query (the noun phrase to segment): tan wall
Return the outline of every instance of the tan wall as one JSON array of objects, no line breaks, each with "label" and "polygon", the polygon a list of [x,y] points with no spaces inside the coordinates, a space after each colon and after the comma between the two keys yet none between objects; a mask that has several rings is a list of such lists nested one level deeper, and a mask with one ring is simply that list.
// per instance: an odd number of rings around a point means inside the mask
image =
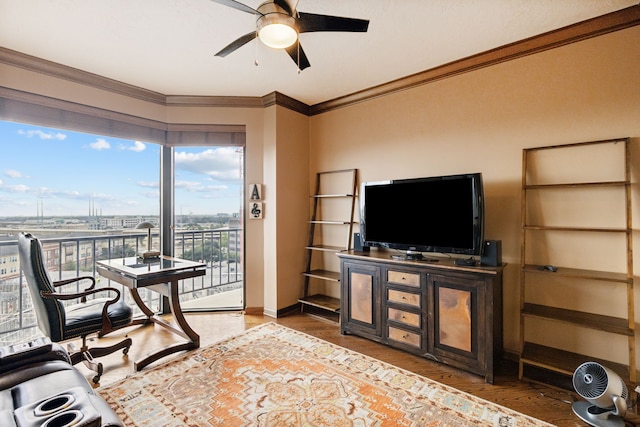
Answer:
[{"label": "tan wall", "polygon": [[277,308],[284,308],[294,305],[303,294],[303,272],[305,268],[305,252],[303,248],[307,245],[310,198],[309,187],[309,134],[308,117],[282,107],[277,107],[277,149],[276,168],[277,184],[276,247],[278,271],[277,278]]},{"label": "tan wall", "polygon": [[[486,238],[503,240],[503,261],[508,263],[504,278],[504,329],[506,350],[519,351],[519,285],[522,148],[631,136],[633,140],[635,181],[638,181],[640,158],[640,26],[501,64],[311,117],[310,122],[311,148],[311,172],[352,167],[360,169],[360,182],[378,180],[473,172],[483,172],[486,201]],[[633,188],[635,230],[640,224],[640,191],[637,183]],[[635,259],[636,285],[640,264],[640,236],[635,231]],[[562,168],[579,169],[584,165],[579,157],[562,164]],[[595,346],[594,342],[586,336],[576,346]],[[617,353],[616,359],[626,360],[624,345],[622,355]],[[607,256],[609,248],[601,247],[603,256]],[[548,333],[553,326],[539,332]],[[636,302],[640,293],[637,285]]]}]

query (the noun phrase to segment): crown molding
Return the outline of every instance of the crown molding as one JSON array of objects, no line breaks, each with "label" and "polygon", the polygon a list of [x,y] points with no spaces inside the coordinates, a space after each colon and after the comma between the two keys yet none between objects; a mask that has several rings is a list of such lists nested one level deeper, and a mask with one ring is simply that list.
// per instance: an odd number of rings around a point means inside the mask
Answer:
[{"label": "crown molding", "polygon": [[249,97],[217,96],[196,96],[174,95],[167,95],[165,102],[165,106],[196,107],[219,107],[258,108],[264,108],[264,103],[262,97]]},{"label": "crown molding", "polygon": [[263,97],[262,98],[264,108],[274,105],[282,106],[291,110],[305,115],[309,115],[309,106],[302,102],[281,93],[277,92],[273,92]]},{"label": "crown molding", "polygon": [[452,62],[418,73],[325,102],[313,105],[309,109],[309,115],[316,115],[350,105],[454,76],[548,50],[609,33],[639,25],[640,21],[640,4],[611,13],[503,46]]},{"label": "crown molding", "polygon": [[158,104],[165,104],[165,95],[124,83],[98,75],[60,64],[1,47],[0,48],[0,62],[15,67],[84,85],[105,90],[114,93]]}]

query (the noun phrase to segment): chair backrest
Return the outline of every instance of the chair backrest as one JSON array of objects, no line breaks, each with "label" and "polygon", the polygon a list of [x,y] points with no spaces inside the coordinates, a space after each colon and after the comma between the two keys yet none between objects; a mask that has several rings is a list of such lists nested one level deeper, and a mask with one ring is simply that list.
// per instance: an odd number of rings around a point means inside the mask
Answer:
[{"label": "chair backrest", "polygon": [[22,232],[19,236],[19,250],[21,266],[29,288],[38,323],[39,329],[53,341],[61,341],[64,335],[65,313],[62,303],[54,299],[47,298],[43,298],[41,292],[55,292],[52,282],[46,268],[42,246],[41,242],[36,238],[30,234]]}]

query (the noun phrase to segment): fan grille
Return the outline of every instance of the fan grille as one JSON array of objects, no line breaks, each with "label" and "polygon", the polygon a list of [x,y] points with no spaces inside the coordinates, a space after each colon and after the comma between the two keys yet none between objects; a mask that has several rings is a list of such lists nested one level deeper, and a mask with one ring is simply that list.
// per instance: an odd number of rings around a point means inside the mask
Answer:
[{"label": "fan grille", "polygon": [[584,398],[589,399],[598,398],[606,391],[608,383],[608,376],[603,366],[593,363],[584,363],[577,368],[573,376],[573,382],[576,392]]}]

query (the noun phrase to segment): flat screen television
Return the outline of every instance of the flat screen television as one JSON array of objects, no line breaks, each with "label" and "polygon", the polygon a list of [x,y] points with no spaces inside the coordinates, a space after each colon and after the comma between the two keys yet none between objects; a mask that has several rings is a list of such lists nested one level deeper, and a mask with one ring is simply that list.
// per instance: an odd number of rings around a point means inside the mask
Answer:
[{"label": "flat screen television", "polygon": [[382,247],[404,251],[403,257],[411,259],[423,259],[422,252],[432,252],[450,254],[481,255],[483,246],[484,232],[484,205],[483,184],[481,172],[465,174],[372,182],[366,182],[361,185],[360,198],[361,209],[360,216],[360,231],[363,245]]}]

